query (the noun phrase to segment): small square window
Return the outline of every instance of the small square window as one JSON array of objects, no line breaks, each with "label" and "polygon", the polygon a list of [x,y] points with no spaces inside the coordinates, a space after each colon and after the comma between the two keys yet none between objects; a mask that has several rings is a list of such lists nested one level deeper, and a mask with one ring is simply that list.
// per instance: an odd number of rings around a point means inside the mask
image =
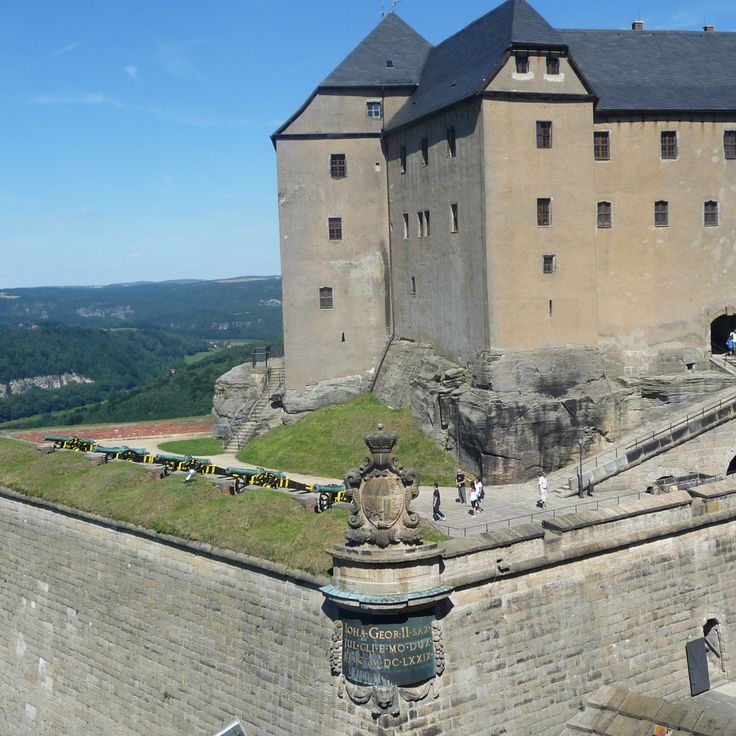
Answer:
[{"label": "small square window", "polygon": [[555,273],[556,269],[556,255],[543,255],[543,274],[550,274]]},{"label": "small square window", "polygon": [[458,205],[455,203],[450,204],[451,218],[451,233],[457,233],[459,229],[458,210]]},{"label": "small square window", "polygon": [[704,204],[704,226],[709,227],[717,227],[719,223],[718,206],[718,201],[706,201]]},{"label": "small square window", "polygon": [[446,132],[447,148],[448,154],[448,158],[452,158],[456,157],[456,133],[454,127],[449,127]]},{"label": "small square window", "polygon": [[597,202],[597,228],[609,228],[612,226],[611,203],[606,201]]},{"label": "small square window", "polygon": [[342,218],[338,217],[328,217],[328,236],[330,240],[342,240],[343,236],[342,222]]},{"label": "small square window", "polygon": [[594,132],[594,160],[600,161],[601,160],[610,160],[610,137],[608,131],[600,131],[598,132]]},{"label": "small square window", "polygon": [[332,178],[346,178],[346,154],[331,154],[330,159],[330,174]]},{"label": "small square window", "polygon": [[403,238],[408,240],[409,236],[409,213],[402,213],[403,227]]},{"label": "small square window", "polygon": [[543,148],[547,149],[552,148],[552,121],[536,121],[536,138],[537,148]]},{"label": "small square window", "polygon": [[319,305],[320,309],[333,309],[333,289],[330,287],[321,287],[319,290]]},{"label": "small square window", "polygon": [[654,208],[654,225],[658,227],[668,227],[668,201],[656,201]]},{"label": "small square window", "polygon": [[677,135],[676,131],[663,131],[661,134],[661,159],[677,159],[678,155],[677,142]]},{"label": "small square window", "polygon": [[366,104],[367,116],[370,118],[381,118],[382,106],[380,101],[368,101]]},{"label": "small square window", "polygon": [[551,198],[537,198],[537,226],[549,226],[551,223]]},{"label": "small square window", "polygon": [[406,146],[402,145],[400,148],[400,174],[406,174],[407,157],[407,153]]},{"label": "small square window", "polygon": [[560,71],[560,62],[559,57],[555,56],[546,56],[546,67],[548,75],[559,75]]},{"label": "small square window", "polygon": [[529,59],[528,55],[524,54],[517,54],[515,58],[516,68],[516,72],[522,74],[528,73],[529,69]]},{"label": "small square window", "polygon": [[428,163],[428,154],[429,150],[428,143],[428,138],[424,137],[421,140],[421,147],[422,165],[427,167]]},{"label": "small square window", "polygon": [[726,159],[736,159],[736,130],[726,130],[724,133],[724,154]]}]

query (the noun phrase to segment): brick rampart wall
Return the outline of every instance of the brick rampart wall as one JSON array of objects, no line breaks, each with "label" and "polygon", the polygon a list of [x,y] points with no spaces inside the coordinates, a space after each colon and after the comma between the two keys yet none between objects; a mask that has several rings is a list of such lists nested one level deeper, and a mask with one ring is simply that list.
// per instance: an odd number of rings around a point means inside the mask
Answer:
[{"label": "brick rampart wall", "polygon": [[43,732],[63,734],[213,734],[233,717],[240,717],[251,736],[302,734],[369,736],[404,734],[419,736],[490,734],[557,736],[585,699],[602,684],[619,682],[652,695],[680,698],[688,694],[685,642],[701,635],[704,621],[715,616],[723,626],[725,652],[735,651],[736,593],[732,571],[736,553],[736,513],[729,496],[704,502],[681,492],[626,505],[608,519],[565,518],[541,535],[532,524],[517,535],[491,535],[447,546],[443,581],[457,586],[442,617],[447,665],[438,698],[407,707],[396,722],[386,715],[375,721],[367,710],[337,697],[336,680],[330,676],[328,652],[334,612],[324,605],[317,581],[239,559],[230,560],[0,497],[0,733],[22,736]]}]

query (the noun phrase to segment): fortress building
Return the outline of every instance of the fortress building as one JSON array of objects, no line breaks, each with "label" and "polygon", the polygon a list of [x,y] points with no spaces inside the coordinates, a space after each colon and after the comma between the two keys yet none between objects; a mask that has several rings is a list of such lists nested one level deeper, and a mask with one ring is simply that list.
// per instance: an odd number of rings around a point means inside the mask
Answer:
[{"label": "fortress building", "polygon": [[555,30],[524,0],[509,0],[434,47],[394,14],[388,14],[273,135],[278,161],[287,389],[301,391],[324,380],[376,371],[390,343],[402,340],[431,345],[436,355],[463,367],[483,355],[517,354],[544,349],[593,352],[619,377],[638,377],[705,368],[712,350],[721,353],[735,320],[736,248],[736,36],[707,27],[697,32],[647,31],[639,20],[628,30]]}]

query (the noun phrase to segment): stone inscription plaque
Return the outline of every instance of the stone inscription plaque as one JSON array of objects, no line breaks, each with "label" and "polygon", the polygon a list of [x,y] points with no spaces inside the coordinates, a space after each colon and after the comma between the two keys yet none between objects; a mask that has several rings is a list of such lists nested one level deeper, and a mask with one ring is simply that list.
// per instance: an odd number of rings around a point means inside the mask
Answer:
[{"label": "stone inscription plaque", "polygon": [[360,685],[386,685],[411,686],[433,678],[436,674],[435,655],[432,628],[434,615],[387,617],[343,618],[343,674],[349,680]]}]

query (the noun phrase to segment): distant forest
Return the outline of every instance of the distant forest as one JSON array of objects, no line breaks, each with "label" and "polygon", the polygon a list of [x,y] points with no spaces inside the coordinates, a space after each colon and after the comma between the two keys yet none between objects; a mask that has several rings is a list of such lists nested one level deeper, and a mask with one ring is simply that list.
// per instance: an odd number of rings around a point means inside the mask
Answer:
[{"label": "distant forest", "polygon": [[230,280],[145,283],[96,287],[44,287],[0,290],[0,325],[40,324],[47,322],[72,326],[157,328],[210,339],[277,339],[282,333],[281,304],[281,277],[244,277]]},{"label": "distant forest", "polygon": [[254,346],[271,343],[275,354],[281,354],[281,283],[279,277],[217,282],[168,282],[100,287],[63,287],[0,290],[0,386],[9,389],[11,381],[72,373],[94,382],[71,384],[58,389],[32,388],[0,398],[0,423],[29,426],[87,422],[130,421],[206,414],[210,411],[215,379],[235,365],[247,361]]}]

